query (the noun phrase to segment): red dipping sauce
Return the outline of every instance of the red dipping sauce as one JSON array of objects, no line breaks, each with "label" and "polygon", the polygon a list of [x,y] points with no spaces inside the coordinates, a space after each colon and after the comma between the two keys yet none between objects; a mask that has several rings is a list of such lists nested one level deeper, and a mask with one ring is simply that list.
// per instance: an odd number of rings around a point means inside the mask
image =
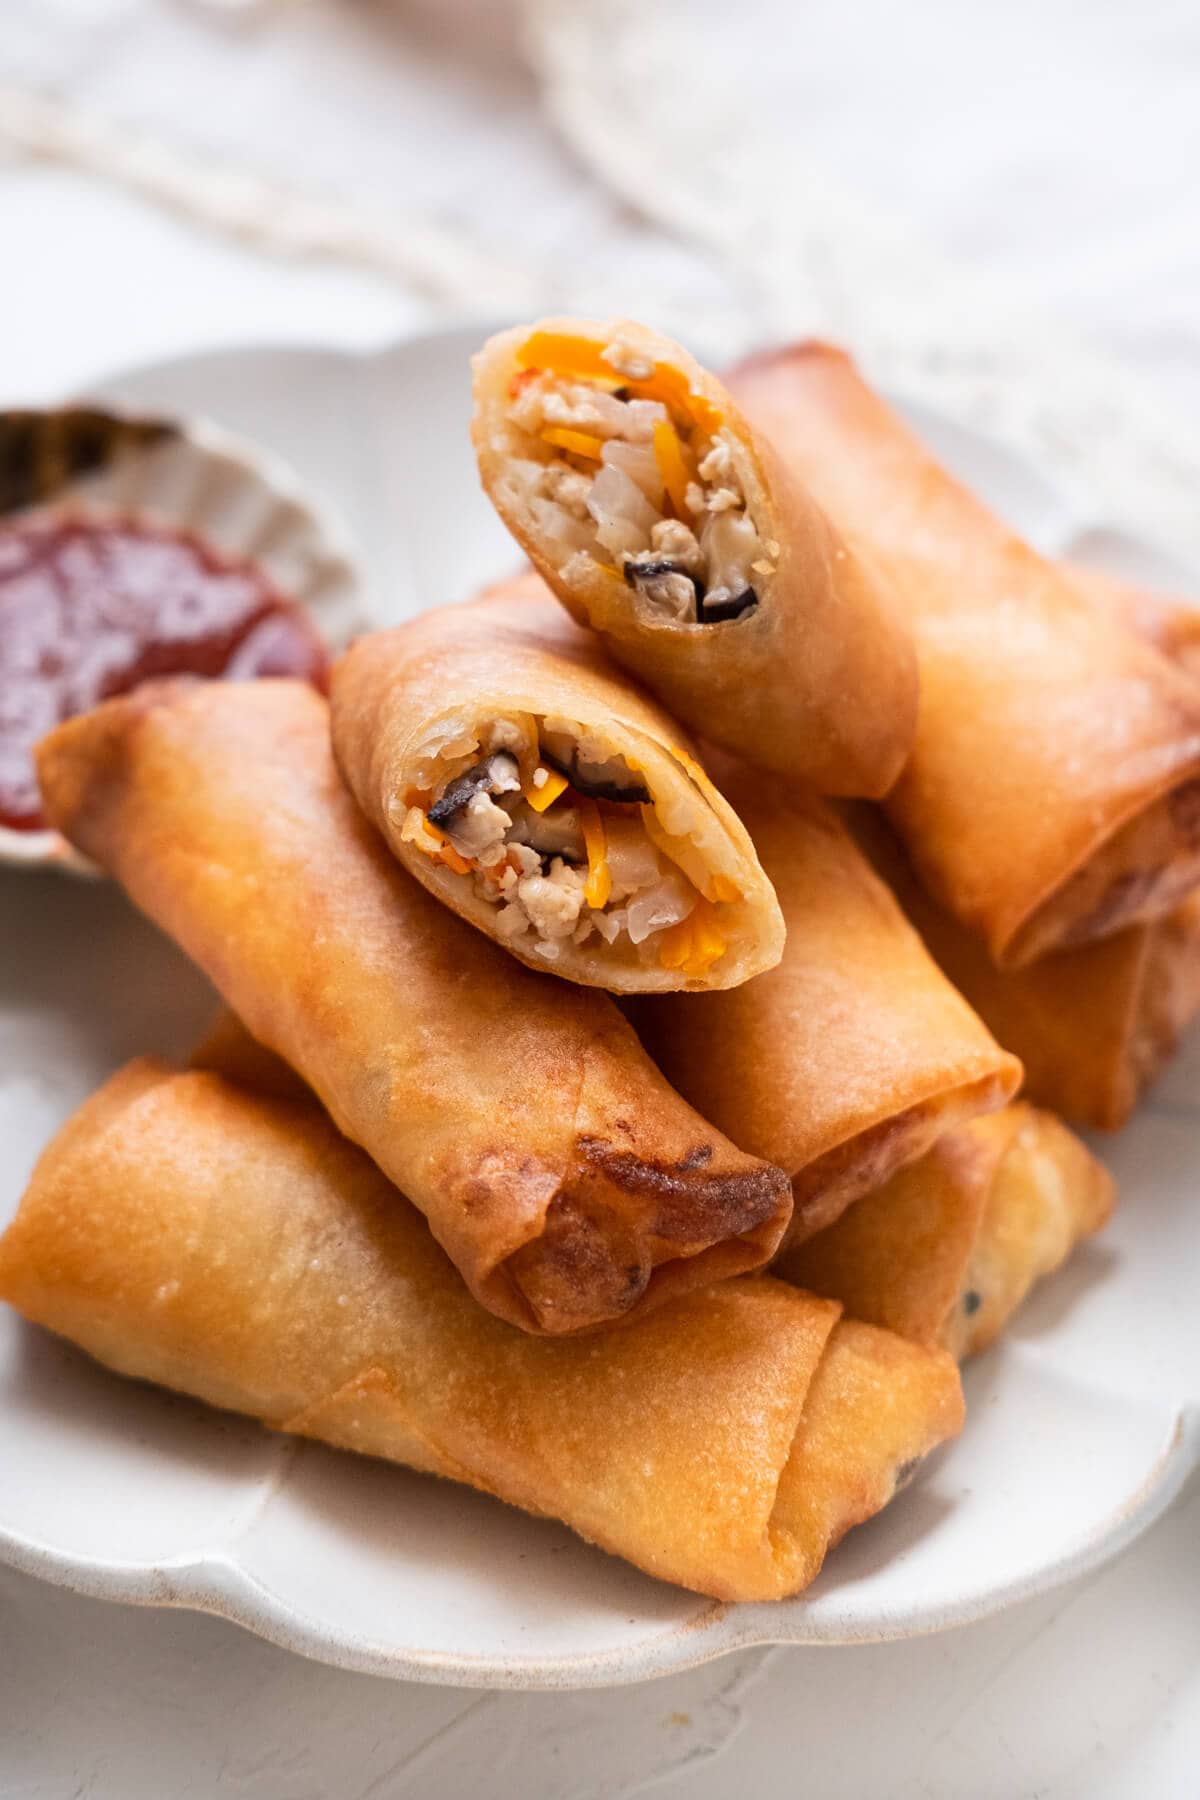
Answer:
[{"label": "red dipping sauce", "polygon": [[307,680],[324,691],[327,685],[329,654],[315,626],[253,563],[228,560],[190,533],[129,519],[65,518],[0,521],[0,825],[33,830],[44,825],[32,755],[34,743],[55,725],[151,677],[182,673],[230,679],[283,675]]}]

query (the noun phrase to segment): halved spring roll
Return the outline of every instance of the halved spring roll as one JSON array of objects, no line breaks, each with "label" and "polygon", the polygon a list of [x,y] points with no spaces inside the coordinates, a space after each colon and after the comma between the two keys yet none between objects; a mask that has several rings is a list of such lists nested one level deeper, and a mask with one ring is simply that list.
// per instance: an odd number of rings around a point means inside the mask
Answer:
[{"label": "halved spring roll", "polygon": [[798,1241],[829,1224],[843,1209],[901,1165],[922,1155],[939,1134],[968,1117],[1004,1105],[1020,1084],[1020,1065],[995,1039],[938,968],[893,898],[828,804],[740,766],[713,763],[714,770],[746,824],[781,903],[788,934],[779,966],[744,987],[718,995],[664,997],[637,1003],[630,1013],[655,1060],[691,1102],[741,1142],[788,1170],[793,1178],[795,1209],[788,1241]]},{"label": "halved spring roll", "polygon": [[998,1041],[1022,1060],[1025,1096],[1078,1124],[1108,1131],[1121,1126],[1177,1048],[1184,1031],[1200,1011],[1200,896],[1193,895],[1175,912],[1152,923],[1132,926],[1104,940],[1047,956],[1020,970],[998,969],[980,939],[929,898],[881,816],[872,808],[855,809],[853,824],[858,839],[894,892],[940,967],[986,1023]]},{"label": "halved spring roll", "polygon": [[1058,1269],[1081,1239],[1098,1231],[1109,1218],[1115,1199],[1112,1177],[1056,1117],[1019,1102],[990,1117],[974,1120],[943,1137],[925,1157],[858,1202],[830,1228],[783,1257],[775,1270],[805,1288],[835,1297],[856,1314],[917,1343],[940,1346],[961,1359],[992,1343],[1036,1281]]},{"label": "halved spring roll", "polygon": [[74,844],[124,883],[132,898],[194,958],[258,1040],[298,1070],[335,1120],[417,1204],[480,1302],[527,1330],[560,1333],[607,1323],[680,1290],[758,1266],[772,1254],[791,1211],[787,1179],[716,1134],[663,1080],[607,997],[529,972],[437,903],[400,868],[343,787],[331,758],[327,704],[300,684],[277,681],[243,685],[155,682],[60,727],[41,744],[38,763],[49,818]]},{"label": "halved spring roll", "polygon": [[839,533],[743,419],[726,390],[675,343],[633,322],[550,319],[499,334],[475,357],[475,438],[482,483],[504,522],[570,613],[602,634],[610,650],[694,730],[761,766],[800,778],[829,793],[879,796],[895,781],[913,740],[917,678],[910,634],[882,577]]},{"label": "halved spring roll", "polygon": [[1115,620],[1102,618],[1064,574],[1026,545],[945,472],[839,352],[822,344],[803,344],[753,358],[728,378],[735,396],[856,551],[874,557],[901,593],[917,644],[921,694],[915,749],[886,806],[928,888],[943,905],[983,938],[995,960],[1010,968],[1172,911],[1200,881],[1200,687]]},{"label": "halved spring roll", "polygon": [[779,908],[744,827],[701,768],[677,725],[604,656],[595,637],[572,623],[532,575],[465,605],[439,608],[395,629],[360,638],[335,669],[331,712],[335,755],[352,791],[405,867],[442,901],[532,967],[622,993],[733,986],[778,961],[784,937]]},{"label": "halved spring roll", "polygon": [[210,1072],[178,1075],[147,1059],[127,1066],[87,1103],[42,1156],[16,1220],[0,1242],[0,1297],[123,1374],[152,1380],[289,1431],[449,1477],[566,1524],[654,1575],[727,1600],[775,1599],[805,1587],[842,1533],[886,1505],[908,1467],[960,1428],[963,1404],[952,1359],[859,1323],[839,1322],[840,1307],[769,1280],[740,1280],[691,1294],[605,1338],[551,1343],[521,1334],[477,1307],[411,1207],[313,1105],[256,1095]]}]

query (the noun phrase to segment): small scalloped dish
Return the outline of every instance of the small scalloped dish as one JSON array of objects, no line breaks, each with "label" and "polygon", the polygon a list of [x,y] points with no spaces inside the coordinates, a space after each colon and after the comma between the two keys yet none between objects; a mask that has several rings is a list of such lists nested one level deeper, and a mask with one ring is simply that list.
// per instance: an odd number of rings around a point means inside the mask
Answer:
[{"label": "small scalloped dish", "polygon": [[[0,534],[6,526],[127,525],[138,531],[179,534],[233,570],[251,565],[282,598],[296,604],[334,651],[367,626],[361,580],[338,522],[307,494],[287,463],[208,421],[128,412],[84,403],[56,408],[0,411]],[[57,867],[83,876],[96,872],[53,829],[0,824],[0,866]]]}]

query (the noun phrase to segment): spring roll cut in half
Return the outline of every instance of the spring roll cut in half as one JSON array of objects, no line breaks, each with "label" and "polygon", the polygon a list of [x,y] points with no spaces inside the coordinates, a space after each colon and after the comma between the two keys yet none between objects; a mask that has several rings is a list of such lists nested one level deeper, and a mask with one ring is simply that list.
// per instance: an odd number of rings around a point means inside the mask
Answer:
[{"label": "spring roll cut in half", "polygon": [[1183,1033],[1200,1012],[1200,895],[1193,895],[1174,912],[1151,923],[1131,926],[1106,939],[1049,955],[1019,970],[997,968],[980,939],[929,898],[877,808],[853,808],[854,834],[894,892],[933,957],[1000,1042],[1022,1061],[1025,1097],[1079,1125],[1108,1130],[1120,1128],[1177,1049]]},{"label": "spring roll cut in half", "polygon": [[729,378],[735,396],[851,544],[883,567],[901,595],[916,639],[921,685],[916,746],[886,805],[930,893],[982,938],[1000,964],[1018,967],[1052,950],[1088,942],[1172,911],[1200,882],[1200,685],[1082,595],[1070,576],[1037,554],[946,473],[839,352],[821,344],[804,344],[751,359]]},{"label": "spring roll cut in half", "polygon": [[906,1468],[960,1428],[961,1393],[952,1359],[840,1317],[840,1308],[771,1280],[738,1280],[683,1297],[603,1338],[552,1342],[521,1333],[477,1307],[415,1212],[362,1154],[338,1135],[316,1105],[257,1095],[212,1073],[177,1075],[147,1059],[115,1075],[45,1151],[16,1220],[0,1243],[0,1297],[123,1374],[152,1380],[283,1429],[465,1482],[536,1514],[550,1515],[657,1576],[727,1600],[778,1598],[806,1586],[842,1533],[886,1505]]},{"label": "spring roll cut in half", "polygon": [[60,727],[40,746],[40,777],[49,814],[62,833],[123,883],[134,900],[198,963],[256,1039],[296,1069],[342,1130],[417,1204],[480,1302],[528,1330],[561,1333],[601,1324],[683,1289],[758,1266],[772,1254],[791,1211],[787,1179],[716,1134],[664,1081],[608,997],[530,972],[436,902],[401,869],[343,787],[331,758],[327,703],[299,684],[279,681],[234,686],[174,682],[151,684]]},{"label": "spring roll cut in half", "polygon": [[784,783],[728,763],[713,767],[748,829],[780,900],[788,931],[779,965],[742,988],[715,995],[665,996],[636,1003],[631,1015],[657,1063],[686,1097],[739,1143],[779,1164],[792,1176],[796,1203],[788,1241],[797,1241],[830,1223],[852,1200],[883,1182],[895,1168],[922,1155],[941,1131],[1010,1100],[1021,1079],[1020,1065],[995,1040],[936,964],[829,804],[789,792]]},{"label": "spring roll cut in half", "polygon": [[912,743],[916,708],[915,660],[910,634],[881,575],[843,540],[808,494],[749,427],[723,387],[672,341],[631,322],[554,319],[500,333],[475,357],[475,442],[483,486],[512,533],[573,617],[600,632],[616,658],[646,682],[684,723],[756,764],[803,779],[830,793],[879,796],[892,786]]},{"label": "spring roll cut in half", "polygon": [[360,639],[337,666],[331,703],[334,752],[349,786],[404,866],[441,900],[532,967],[619,992],[730,986],[777,962],[784,937],[779,908],[743,825],[704,773],[677,725],[604,656],[597,639],[567,618],[535,576],[465,605],[436,609],[401,627]]},{"label": "spring roll cut in half", "polygon": [[806,1288],[838,1298],[857,1315],[919,1343],[940,1346],[961,1359],[990,1345],[1036,1282],[1061,1267],[1078,1243],[1104,1226],[1115,1202],[1112,1177],[1056,1117],[1019,1102],[990,1117],[974,1120],[941,1138],[928,1155],[855,1204],[833,1226],[782,1257],[776,1271]]}]

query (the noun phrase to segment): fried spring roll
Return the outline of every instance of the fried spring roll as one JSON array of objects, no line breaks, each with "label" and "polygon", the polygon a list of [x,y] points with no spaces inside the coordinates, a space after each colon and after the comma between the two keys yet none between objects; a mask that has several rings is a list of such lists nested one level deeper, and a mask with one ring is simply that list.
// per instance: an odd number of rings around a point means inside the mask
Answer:
[{"label": "fried spring roll", "polygon": [[1200,687],[1115,620],[1102,618],[1061,572],[1017,538],[936,463],[839,351],[809,343],[751,359],[729,378],[734,395],[855,549],[876,559],[901,592],[917,643],[921,692],[916,747],[886,806],[930,892],[985,942],[997,962],[1012,967],[1171,912],[1200,881]]},{"label": "fried spring roll", "polygon": [[313,1105],[253,1094],[211,1073],[176,1075],[148,1059],[128,1066],[86,1104],[43,1155],[16,1220],[0,1243],[0,1297],[123,1374],[152,1380],[287,1430],[462,1481],[537,1514],[550,1515],[655,1575],[727,1600],[780,1598],[807,1585],[833,1542],[888,1502],[907,1466],[960,1428],[961,1394],[952,1360],[865,1325],[839,1322],[840,1308],[769,1280],[740,1280],[691,1294],[603,1339],[550,1342],[519,1333],[475,1305],[416,1213]]},{"label": "fried spring roll", "polygon": [[836,794],[879,796],[892,785],[912,744],[918,696],[910,634],[879,571],[848,544],[742,418],[726,390],[672,341],[631,322],[552,319],[494,336],[475,359],[475,442],[483,485],[500,516],[572,616],[599,631],[616,658],[640,677],[689,727],[749,760]]},{"label": "fried spring roll", "polygon": [[830,1228],[783,1257],[775,1270],[808,1289],[835,1297],[857,1315],[913,1341],[942,1347],[961,1359],[992,1343],[1036,1281],[1060,1267],[1079,1241],[1101,1229],[1110,1215],[1115,1195],[1111,1176],[1059,1119],[1019,1102],[990,1117],[974,1120],[941,1138],[927,1156],[860,1201]]},{"label": "fried spring roll", "polygon": [[530,966],[619,993],[733,986],[778,961],[784,937],[779,908],[742,823],[705,774],[675,723],[606,658],[595,637],[573,624],[535,576],[464,605],[436,609],[401,627],[361,638],[336,667],[331,710],[335,754],[350,788],[403,864],[433,894]]},{"label": "fried spring roll", "polygon": [[1172,914],[1151,924],[1132,926],[1103,941],[1052,954],[1019,971],[997,969],[980,940],[928,897],[880,815],[864,807],[853,811],[854,833],[896,895],[933,957],[998,1039],[1024,1064],[1024,1095],[1077,1124],[1106,1131],[1120,1128],[1177,1048],[1184,1031],[1200,1011],[1200,896],[1194,895]]},{"label": "fried spring roll", "polygon": [[733,1148],[667,1086],[607,997],[529,972],[436,902],[400,868],[344,789],[331,759],[326,702],[296,682],[244,684],[153,683],[60,727],[41,744],[38,764],[49,817],[61,832],[124,883],[132,898],[197,961],[256,1038],[300,1073],[338,1125],[411,1197],[481,1303],[527,1330],[559,1333],[599,1325],[673,1293],[760,1265],[774,1250],[792,1206],[785,1176]]},{"label": "fried spring roll", "polygon": [[788,1241],[795,1242],[821,1229],[899,1166],[921,1156],[938,1135],[967,1117],[1004,1105],[1020,1084],[1020,1065],[995,1039],[938,968],[893,898],[826,802],[788,793],[781,784],[743,767],[719,765],[719,777],[749,829],[780,900],[788,932],[783,957],[776,968],[728,994],[660,997],[636,1004],[631,1015],[658,1065],[705,1116],[792,1174],[796,1206]]},{"label": "fried spring roll", "polygon": [[1079,564],[1067,563],[1061,566],[1076,589],[1091,605],[1155,647],[1177,666],[1193,676],[1200,675],[1200,608],[1186,600],[1158,592]]}]

